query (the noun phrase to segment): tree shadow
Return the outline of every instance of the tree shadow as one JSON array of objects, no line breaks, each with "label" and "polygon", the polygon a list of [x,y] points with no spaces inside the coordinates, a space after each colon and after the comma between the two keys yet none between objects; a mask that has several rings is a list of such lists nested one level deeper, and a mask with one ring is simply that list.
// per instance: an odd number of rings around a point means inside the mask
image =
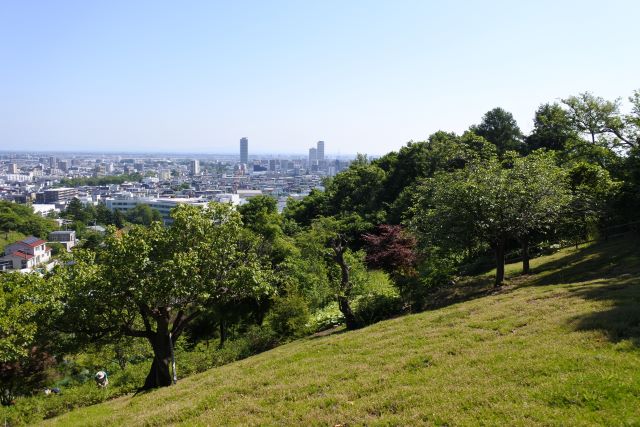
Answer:
[{"label": "tree shadow", "polygon": [[640,347],[640,239],[635,234],[581,247],[566,255],[536,265],[532,270],[533,275],[529,276],[521,275],[511,276],[505,286],[498,288],[493,287],[493,278],[489,276],[476,277],[466,281],[459,286],[447,287],[438,291],[431,295],[432,299],[424,309],[430,310],[499,293],[504,294],[523,287],[550,285],[585,284],[566,288],[570,297],[575,297],[602,302],[608,308],[575,318],[570,323],[577,331],[600,330],[604,332],[610,341],[616,343],[627,339],[634,348]]},{"label": "tree shadow", "polygon": [[609,340],[615,344],[626,339],[635,348],[640,348],[640,279],[637,275],[625,274],[608,281],[596,282],[593,286],[570,289],[569,291],[573,296],[585,299],[604,302],[608,307],[607,309],[576,317],[571,321],[576,331],[588,331],[599,330],[604,332]]},{"label": "tree shadow", "polygon": [[625,274],[640,273],[640,240],[635,235],[599,243],[579,249],[569,255],[537,265],[532,271],[538,277],[533,277],[529,283],[531,285],[569,284],[608,278],[614,278]]}]

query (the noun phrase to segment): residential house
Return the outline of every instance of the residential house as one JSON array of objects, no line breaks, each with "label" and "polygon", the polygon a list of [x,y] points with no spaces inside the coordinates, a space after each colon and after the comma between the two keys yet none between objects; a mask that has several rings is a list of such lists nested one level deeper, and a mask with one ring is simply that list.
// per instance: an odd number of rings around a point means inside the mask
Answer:
[{"label": "residential house", "polygon": [[30,236],[18,242],[5,246],[5,256],[0,258],[0,268],[5,269],[12,269],[17,270],[28,269],[32,269],[36,266],[42,263],[47,263],[51,258],[51,251],[46,245],[45,241],[34,236]]}]

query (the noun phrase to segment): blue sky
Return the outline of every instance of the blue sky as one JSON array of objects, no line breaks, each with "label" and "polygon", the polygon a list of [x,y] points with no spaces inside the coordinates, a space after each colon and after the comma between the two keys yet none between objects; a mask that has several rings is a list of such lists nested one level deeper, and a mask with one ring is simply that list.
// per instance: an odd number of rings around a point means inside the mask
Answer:
[{"label": "blue sky", "polygon": [[512,112],[525,132],[529,130],[537,105],[588,90],[606,98],[626,97],[640,87],[640,2],[634,1],[358,1],[98,1],[0,0],[0,149],[63,150],[237,152],[239,137],[248,136],[252,153],[301,153],[318,140],[325,140],[327,153],[359,153],[379,154],[398,149],[409,140],[422,140],[438,129],[461,132],[493,107],[500,106]]}]

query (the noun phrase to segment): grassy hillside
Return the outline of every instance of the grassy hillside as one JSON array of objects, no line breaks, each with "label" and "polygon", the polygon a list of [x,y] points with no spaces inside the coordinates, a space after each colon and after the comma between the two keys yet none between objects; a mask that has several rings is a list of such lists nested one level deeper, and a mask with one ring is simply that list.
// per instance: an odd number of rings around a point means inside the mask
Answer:
[{"label": "grassy hillside", "polygon": [[26,237],[24,234],[13,231],[8,232],[0,232],[0,254],[3,253],[6,246],[15,242],[21,240]]},{"label": "grassy hillside", "polygon": [[[640,239],[630,238],[578,249],[571,249],[533,261],[535,274],[527,278],[515,277],[499,292],[488,291],[483,277],[464,284],[467,289],[477,288],[480,297],[423,313],[382,322],[362,330],[300,340],[265,353],[184,379],[176,386],[133,397],[129,396],[72,412],[47,422],[56,425],[237,425],[640,425]],[[512,275],[518,270],[515,265],[508,269]]]}]

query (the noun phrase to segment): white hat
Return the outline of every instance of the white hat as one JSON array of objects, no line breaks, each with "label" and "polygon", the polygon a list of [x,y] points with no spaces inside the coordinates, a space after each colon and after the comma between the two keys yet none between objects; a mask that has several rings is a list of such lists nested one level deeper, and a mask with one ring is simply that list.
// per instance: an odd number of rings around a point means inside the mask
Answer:
[{"label": "white hat", "polygon": [[103,371],[100,371],[96,373],[95,378],[99,380],[103,379],[106,375],[107,374]]}]

